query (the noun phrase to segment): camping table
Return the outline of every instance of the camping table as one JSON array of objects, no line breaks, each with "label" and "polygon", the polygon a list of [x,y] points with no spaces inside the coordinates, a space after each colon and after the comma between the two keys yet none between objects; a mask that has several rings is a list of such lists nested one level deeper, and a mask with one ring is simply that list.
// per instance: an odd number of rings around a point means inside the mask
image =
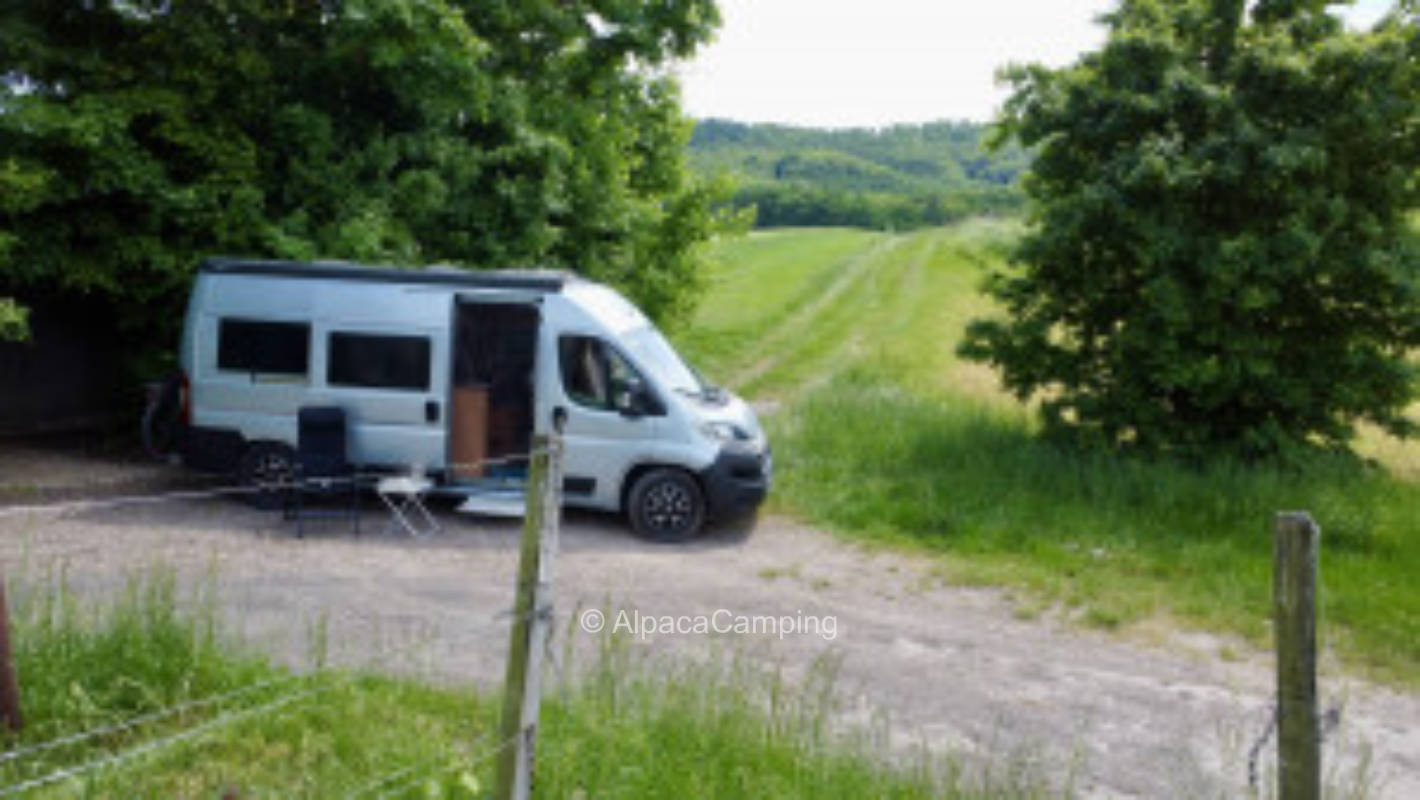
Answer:
[{"label": "camping table", "polygon": [[376,493],[393,514],[389,526],[397,524],[413,538],[440,531],[440,527],[425,505],[423,499],[434,485],[428,478],[412,475],[401,475],[382,478],[375,484]]}]

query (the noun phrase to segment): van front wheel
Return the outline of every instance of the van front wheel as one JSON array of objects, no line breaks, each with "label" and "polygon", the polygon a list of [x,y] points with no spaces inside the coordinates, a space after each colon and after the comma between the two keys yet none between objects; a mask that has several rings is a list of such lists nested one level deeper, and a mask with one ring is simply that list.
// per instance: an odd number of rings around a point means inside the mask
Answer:
[{"label": "van front wheel", "polygon": [[639,477],[633,486],[628,499],[628,516],[637,533],[647,538],[664,542],[684,541],[698,533],[706,518],[706,505],[702,491],[694,478],[680,469],[658,468],[649,471]]}]

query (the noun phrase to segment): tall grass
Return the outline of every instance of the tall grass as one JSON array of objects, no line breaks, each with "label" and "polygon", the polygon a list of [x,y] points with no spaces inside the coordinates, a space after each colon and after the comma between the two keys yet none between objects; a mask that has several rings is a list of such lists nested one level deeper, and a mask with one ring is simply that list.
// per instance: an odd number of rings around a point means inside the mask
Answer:
[{"label": "tall grass", "polygon": [[1009,765],[1004,757],[989,778],[971,777],[954,760],[921,752],[906,753],[886,763],[886,739],[871,730],[846,730],[840,725],[832,665],[823,662],[792,682],[764,664],[723,653],[701,662],[672,661],[642,653],[624,637],[605,636],[590,670],[569,690],[556,695],[544,709],[536,782],[550,796],[665,798],[705,797],[906,798],[1030,797],[1048,795],[1047,781],[1037,770]]},{"label": "tall grass", "polygon": [[1308,509],[1323,528],[1323,617],[1349,659],[1393,679],[1415,680],[1420,659],[1420,595],[1412,587],[1420,571],[1420,492],[1375,468],[1360,467],[1354,460],[1320,457],[1310,466],[1288,470],[1222,462],[1203,468],[1063,450],[1032,437],[1022,416],[980,403],[930,397],[895,388],[880,375],[857,370],[814,393],[776,426],[781,491],[793,507],[860,537],[951,554],[943,568],[957,580],[1024,585],[1040,598],[1076,609],[1088,621],[1108,628],[1160,613],[1262,639],[1270,612],[1271,520],[1276,510]]},{"label": "tall grass", "polygon": [[[24,586],[16,618],[17,664],[30,727],[2,743],[11,752],[265,681],[276,681],[260,691],[58,747],[0,760],[0,790],[72,768],[77,775],[31,790],[32,797],[214,797],[229,792],[245,797],[486,797],[496,766],[499,699],[487,692],[425,685],[408,680],[328,669],[299,676],[241,652],[223,632],[210,596],[182,596],[168,570],[134,578],[117,601],[84,605],[55,578]],[[1039,771],[1009,763],[969,781],[951,760],[920,754],[889,758],[883,741],[869,733],[845,734],[837,724],[831,672],[797,684],[730,655],[692,664],[645,657],[624,638],[605,636],[584,670],[564,659],[563,681],[545,691],[535,775],[539,796],[654,798],[718,797],[823,798],[1033,797],[1047,793]]]},{"label": "tall grass", "polygon": [[24,745],[110,724],[199,697],[230,690],[273,674],[272,668],[260,657],[234,655],[220,642],[220,629],[208,589],[201,589],[185,600],[191,611],[182,612],[173,571],[157,569],[128,577],[117,599],[105,605],[82,604],[68,588],[62,574],[31,580],[23,577],[10,583],[16,670],[23,687],[24,736],[6,739],[8,746]]}]

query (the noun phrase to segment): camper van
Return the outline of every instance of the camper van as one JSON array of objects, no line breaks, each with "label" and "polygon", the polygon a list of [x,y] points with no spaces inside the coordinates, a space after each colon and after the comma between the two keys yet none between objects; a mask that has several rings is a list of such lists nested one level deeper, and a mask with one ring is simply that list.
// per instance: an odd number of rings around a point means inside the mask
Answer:
[{"label": "camper van", "polygon": [[254,484],[277,478],[291,470],[301,407],[339,406],[347,418],[347,458],[363,475],[422,471],[434,478],[438,492],[464,497],[463,511],[520,505],[532,435],[560,429],[564,444],[564,504],[625,513],[641,535],[676,540],[696,534],[707,519],[737,515],[755,508],[767,494],[773,467],[769,446],[755,413],[740,399],[700,377],[635,306],[609,287],[553,271],[469,271],[447,266],[413,270],[325,262],[301,263],[212,258],[201,265],[191,292],[180,347],[180,450],[185,463],[196,469],[233,473]]}]

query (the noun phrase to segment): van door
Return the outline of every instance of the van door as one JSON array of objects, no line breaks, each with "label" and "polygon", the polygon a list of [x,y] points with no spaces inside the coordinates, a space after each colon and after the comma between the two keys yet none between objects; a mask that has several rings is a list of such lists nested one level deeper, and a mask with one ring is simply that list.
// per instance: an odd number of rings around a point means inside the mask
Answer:
[{"label": "van door", "polygon": [[635,395],[637,386],[647,389],[650,385],[616,346],[600,336],[563,333],[557,339],[559,393],[564,400],[552,412],[564,419],[564,498],[569,502],[614,510],[620,506],[620,483],[630,469],[647,456],[649,445],[658,440],[665,408],[647,393],[648,405],[628,410],[626,400]]},{"label": "van door", "polygon": [[456,484],[519,487],[525,483],[535,417],[534,413],[537,342],[541,316],[537,302],[519,298],[509,299],[461,296],[455,299],[449,407],[448,481]]}]

